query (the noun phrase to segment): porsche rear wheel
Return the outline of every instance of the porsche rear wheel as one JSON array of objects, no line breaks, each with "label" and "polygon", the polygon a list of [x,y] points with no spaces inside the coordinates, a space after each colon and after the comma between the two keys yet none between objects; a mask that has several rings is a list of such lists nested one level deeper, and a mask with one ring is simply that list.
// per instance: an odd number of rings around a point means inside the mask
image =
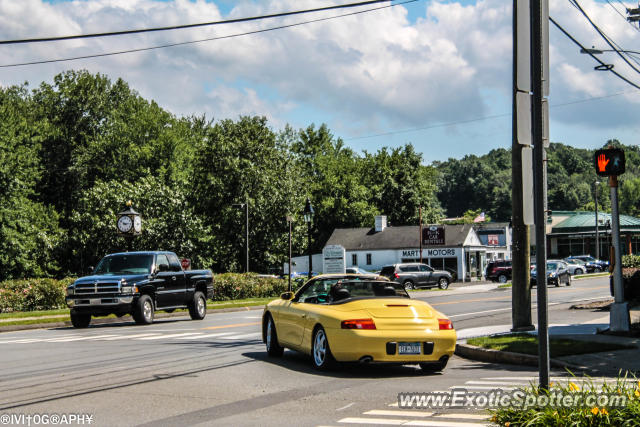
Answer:
[{"label": "porsche rear wheel", "polygon": [[311,354],[314,367],[319,370],[327,370],[332,368],[335,364],[335,360],[332,355],[326,334],[322,326],[318,326],[315,331],[313,337]]},{"label": "porsche rear wheel", "polygon": [[280,357],[283,355],[284,349],[278,342],[276,330],[272,318],[269,314],[267,317],[267,322],[265,328],[265,342],[268,355],[272,357]]}]

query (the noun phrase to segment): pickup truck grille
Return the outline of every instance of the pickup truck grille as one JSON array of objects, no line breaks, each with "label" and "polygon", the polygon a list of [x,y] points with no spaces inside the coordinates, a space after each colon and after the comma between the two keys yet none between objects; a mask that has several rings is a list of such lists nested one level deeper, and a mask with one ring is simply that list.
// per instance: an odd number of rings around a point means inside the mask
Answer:
[{"label": "pickup truck grille", "polygon": [[75,287],[75,295],[98,294],[111,294],[119,292],[119,282],[99,282],[97,283],[87,283],[77,284]]}]

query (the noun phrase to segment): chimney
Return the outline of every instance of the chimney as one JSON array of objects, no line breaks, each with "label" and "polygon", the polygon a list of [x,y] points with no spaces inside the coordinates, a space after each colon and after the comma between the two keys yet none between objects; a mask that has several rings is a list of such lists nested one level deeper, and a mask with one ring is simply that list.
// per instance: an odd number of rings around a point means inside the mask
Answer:
[{"label": "chimney", "polygon": [[382,232],[387,226],[387,217],[383,215],[378,215],[380,216],[375,216],[375,231],[378,232]]}]

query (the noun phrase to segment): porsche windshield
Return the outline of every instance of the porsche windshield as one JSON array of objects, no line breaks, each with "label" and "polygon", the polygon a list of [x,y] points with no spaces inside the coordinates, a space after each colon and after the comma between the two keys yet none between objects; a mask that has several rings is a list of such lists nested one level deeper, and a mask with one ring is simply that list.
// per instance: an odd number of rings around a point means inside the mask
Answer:
[{"label": "porsche windshield", "polygon": [[153,254],[133,254],[129,255],[125,254],[122,255],[115,255],[106,257],[102,259],[92,274],[99,275],[116,275],[139,274],[150,274],[153,262]]},{"label": "porsche windshield", "polygon": [[409,295],[402,285],[394,282],[364,281],[343,281],[337,283],[330,288],[329,293],[329,302],[334,302],[351,298],[393,297],[400,297],[409,298]]}]

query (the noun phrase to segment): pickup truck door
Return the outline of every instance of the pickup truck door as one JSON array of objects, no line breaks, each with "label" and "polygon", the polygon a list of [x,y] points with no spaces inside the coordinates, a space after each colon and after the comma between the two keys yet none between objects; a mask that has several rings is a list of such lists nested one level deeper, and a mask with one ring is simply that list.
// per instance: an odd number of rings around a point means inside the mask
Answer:
[{"label": "pickup truck door", "polygon": [[179,271],[175,271],[175,266],[172,268],[169,258],[164,254],[158,254],[156,261],[156,299],[158,308],[184,305],[184,301],[186,289],[185,275],[178,262]]}]

